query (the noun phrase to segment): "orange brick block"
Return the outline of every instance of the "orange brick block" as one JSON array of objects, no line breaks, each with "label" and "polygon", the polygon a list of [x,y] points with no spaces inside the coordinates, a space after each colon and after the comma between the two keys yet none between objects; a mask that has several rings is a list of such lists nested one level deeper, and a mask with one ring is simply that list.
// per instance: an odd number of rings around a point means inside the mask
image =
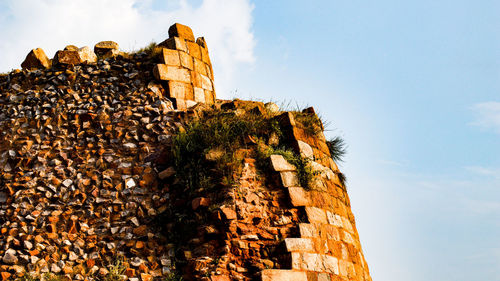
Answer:
[{"label": "orange brick block", "polygon": [[176,23],[171,26],[170,27],[168,31],[169,37],[179,37],[187,40],[193,42],[195,41],[195,37],[194,37],[192,29],[188,26],[177,23]]},{"label": "orange brick block", "polygon": [[193,57],[199,60],[202,60],[201,54],[201,50],[199,45],[196,43],[188,41],[186,41],[187,49],[188,49],[188,53]]},{"label": "orange brick block", "polygon": [[179,51],[165,48],[162,48],[162,51],[161,62],[167,65],[174,66],[181,66],[180,56],[179,55]]}]

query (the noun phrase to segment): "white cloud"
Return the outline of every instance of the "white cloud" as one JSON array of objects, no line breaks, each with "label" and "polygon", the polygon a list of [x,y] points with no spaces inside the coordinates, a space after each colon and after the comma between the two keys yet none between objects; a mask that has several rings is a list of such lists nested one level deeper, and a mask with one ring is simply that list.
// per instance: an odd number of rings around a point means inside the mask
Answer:
[{"label": "white cloud", "polygon": [[479,103],[473,106],[473,110],[477,113],[477,119],[471,124],[480,127],[487,129],[491,129],[499,133],[500,133],[500,102],[493,102],[489,102]]},{"label": "white cloud", "polygon": [[483,167],[479,166],[470,166],[466,167],[467,170],[479,175],[492,177],[495,178],[500,179],[500,168]]},{"label": "white cloud", "polygon": [[[101,40],[114,40],[125,50],[139,49],[152,41],[161,42],[168,37],[168,29],[171,24],[178,22],[188,25],[192,28],[196,36],[202,36],[206,38],[214,68],[218,96],[228,96],[226,90],[230,88],[231,77],[240,63],[253,63],[255,41],[252,31],[252,18],[253,4],[248,0],[204,0],[195,5],[185,0],[144,1],[136,0],[8,0],[3,2],[0,14],[0,37],[4,39],[0,40],[0,71],[3,72],[18,67],[28,52],[33,48],[42,47],[50,58],[58,50],[69,44],[81,46],[87,45],[92,46]],[[166,9],[158,9],[162,4]]]}]

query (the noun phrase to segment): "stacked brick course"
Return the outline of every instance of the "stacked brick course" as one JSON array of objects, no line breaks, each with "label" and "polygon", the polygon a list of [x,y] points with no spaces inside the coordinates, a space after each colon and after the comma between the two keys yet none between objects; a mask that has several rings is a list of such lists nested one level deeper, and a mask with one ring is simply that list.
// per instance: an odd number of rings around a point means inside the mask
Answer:
[{"label": "stacked brick course", "polygon": [[[298,152],[304,156],[310,158],[312,167],[318,174],[308,189],[299,186],[295,168],[291,165],[280,155],[273,155],[271,159],[274,170],[280,173],[283,186],[288,190],[291,204],[295,207],[303,209],[306,213],[307,221],[298,225],[300,235],[296,238],[285,238],[286,250],[291,253],[291,270],[283,270],[269,269],[262,272],[262,281],[277,280],[286,280],[290,281],[301,280],[313,281],[342,280],[371,280],[366,262],[364,258],[346,190],[339,178],[339,171],[337,166],[331,158],[323,133],[312,136],[304,130],[302,124],[296,121],[292,113],[288,112],[283,114],[282,125],[289,133],[289,139]],[[315,115],[311,107],[304,113]]]},{"label": "stacked brick course", "polygon": [[168,90],[168,97],[173,100],[177,109],[185,109],[196,102],[200,102],[213,104],[215,100],[215,91],[213,83],[213,71],[205,40],[202,36],[195,41],[193,33],[189,27],[179,24],[175,24],[169,28],[169,38],[158,45],[161,47],[160,63],[155,66],[154,71],[154,75],[158,80],[165,81],[165,85]]}]

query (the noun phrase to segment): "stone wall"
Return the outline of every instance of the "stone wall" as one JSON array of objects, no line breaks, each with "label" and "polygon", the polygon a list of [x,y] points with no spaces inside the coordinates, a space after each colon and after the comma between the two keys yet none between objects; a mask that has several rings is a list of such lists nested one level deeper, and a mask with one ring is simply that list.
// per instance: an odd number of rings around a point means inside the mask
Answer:
[{"label": "stone wall", "polygon": [[[132,281],[172,278],[172,272],[182,273],[187,280],[221,281],[236,280],[306,280],[310,281],[371,280],[362,252],[348,196],[337,166],[331,157],[320,122],[312,133],[305,121],[318,119],[312,108],[299,112],[282,112],[274,105],[257,102],[216,100],[212,67],[204,38],[195,39],[189,27],[176,24],[169,29],[169,37],[150,53],[121,53],[113,41],[100,42],[94,48],[67,46],[50,61],[40,48],[29,53],[21,69],[0,77],[0,280],[12,280],[30,273],[37,276],[47,273],[59,274],[68,280],[96,280],[105,278],[119,257],[124,268],[121,278]],[[258,172],[255,152],[261,145],[248,136],[246,146],[236,153],[241,166],[234,175],[235,185],[221,184],[219,191],[189,199],[183,190],[174,190],[176,171],[172,169],[168,151],[173,136],[206,108],[226,110],[228,114],[269,114],[278,121],[286,145],[309,160],[315,176],[308,186],[301,186],[296,167],[279,155],[272,155],[268,159],[271,171]],[[173,226],[192,226],[192,232],[179,233],[185,237],[172,237]],[[188,225],[174,212],[168,215],[169,210],[183,211],[195,225]],[[277,142],[272,135],[267,142]]]},{"label": "stone wall", "polygon": [[167,276],[171,271],[171,243],[159,233],[152,219],[165,208],[168,192],[159,188],[159,179],[150,159],[174,131],[175,113],[169,100],[162,95],[151,74],[154,64],[143,60],[139,55],[128,59],[112,58],[101,60],[95,64],[61,66],[45,70],[16,71],[0,77],[0,268],[1,280],[13,280],[29,273],[35,276],[51,273],[63,276],[64,280],[93,280],[105,278],[109,273],[109,266],[123,258],[124,279],[145,281]]},{"label": "stone wall", "polygon": [[[363,255],[360,242],[346,189],[339,177],[340,173],[337,166],[332,159],[323,133],[316,134],[312,136],[303,129],[303,124],[295,120],[294,115],[289,112],[283,114],[282,126],[288,129],[290,140],[297,151],[311,160],[311,166],[318,174],[308,188],[300,187],[294,167],[288,163],[282,156],[276,155],[272,156],[273,169],[280,174],[283,186],[288,192],[291,205],[304,210],[307,220],[298,224],[299,233],[297,237],[284,239],[287,251],[291,253],[291,270],[278,270],[270,269],[262,271],[262,280],[301,280],[316,281],[339,280],[371,280],[366,262]],[[310,108],[301,113],[315,115],[314,110]]]},{"label": "stone wall", "polygon": [[[186,241],[197,241],[193,244],[179,245],[183,252],[189,254],[178,257],[189,265],[182,272],[186,280],[207,280],[202,276],[211,276],[211,280],[271,280],[304,281],[371,280],[366,262],[364,258],[345,186],[341,179],[342,175],[331,157],[323,132],[322,126],[313,109],[309,108],[301,112],[284,112],[272,118],[278,120],[286,142],[280,144],[292,148],[308,160],[313,176],[306,186],[301,186],[298,168],[286,161],[282,155],[270,155],[269,160],[271,171],[258,171],[256,152],[262,144],[249,140],[245,148],[236,153],[242,167],[234,174],[235,183],[218,189],[220,194],[225,194],[224,204],[212,211],[198,207],[194,212],[185,214],[195,219],[188,222],[203,229],[209,228],[219,234],[215,237],[198,232],[192,234],[184,233]],[[217,101],[216,106],[228,109],[223,114],[266,114],[262,102],[236,101]],[[177,193],[173,192],[171,199],[180,203],[180,211],[190,209],[190,202],[212,202],[206,206],[216,204],[218,194],[202,193],[202,198],[190,198],[185,192]],[[311,119],[316,124],[312,133],[310,125]],[[273,142],[271,136],[266,142]]]},{"label": "stone wall", "polygon": [[177,109],[184,109],[193,105],[193,102],[201,102],[213,104],[215,100],[215,90],[213,82],[214,76],[207,46],[204,37],[194,39],[193,33],[189,27],[179,24],[175,24],[169,28],[169,38],[160,44],[160,63],[155,66],[154,71],[154,75],[158,80],[163,81],[169,97],[174,103]]}]

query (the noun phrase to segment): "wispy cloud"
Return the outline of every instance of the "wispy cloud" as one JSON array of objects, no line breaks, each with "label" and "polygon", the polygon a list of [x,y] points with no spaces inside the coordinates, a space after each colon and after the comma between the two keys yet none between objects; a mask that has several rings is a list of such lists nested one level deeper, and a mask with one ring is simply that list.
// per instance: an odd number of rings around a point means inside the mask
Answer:
[{"label": "wispy cloud", "polygon": [[492,177],[498,179],[500,179],[500,168],[485,167],[479,166],[470,166],[466,167],[466,171],[467,170],[474,173],[479,175]]},{"label": "wispy cloud", "polygon": [[[192,26],[195,36],[205,36],[213,63],[218,94],[222,94],[228,89],[232,74],[240,63],[253,63],[255,40],[252,30],[252,18],[253,4],[248,0],[208,0],[198,1],[176,0],[153,1],[129,0],[43,0],[7,0],[1,2],[0,17],[0,37],[4,39],[0,40],[0,73],[18,67],[31,48],[42,47],[49,57],[69,44],[90,46],[102,40],[114,40],[125,50],[139,49],[152,41],[160,42],[168,37],[168,27],[176,21]],[[160,5],[164,9],[157,9]]]},{"label": "wispy cloud", "polygon": [[492,102],[487,102],[475,104],[472,109],[476,112],[477,116],[476,120],[470,124],[486,129],[490,129],[500,133],[500,102],[490,101]]}]

